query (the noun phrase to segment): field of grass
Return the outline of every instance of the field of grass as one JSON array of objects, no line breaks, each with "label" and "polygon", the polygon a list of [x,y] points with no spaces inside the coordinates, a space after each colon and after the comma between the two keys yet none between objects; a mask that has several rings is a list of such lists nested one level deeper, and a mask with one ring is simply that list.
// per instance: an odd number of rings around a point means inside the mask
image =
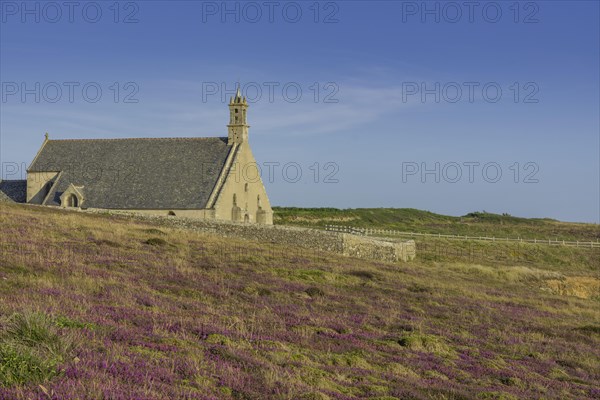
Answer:
[{"label": "field of grass", "polygon": [[0,203],[0,399],[379,399],[592,399],[600,397],[600,296],[594,290],[576,297],[558,289],[570,279],[586,279],[592,286],[598,276],[597,260],[578,253],[547,253],[500,263],[481,257],[467,260],[427,249],[414,262],[394,264],[361,260],[275,245],[229,239],[188,231],[179,231],[124,217],[94,215]]},{"label": "field of grass", "polygon": [[379,229],[391,229],[409,232],[478,236],[501,237],[532,239],[536,238],[549,239],[591,241],[596,241],[600,239],[600,225],[562,222],[550,219],[532,219],[481,212],[474,212],[461,217],[447,216],[414,209],[373,208],[369,209],[302,208],[292,208],[274,207],[274,223],[279,224],[321,227],[327,225],[341,225]]},{"label": "field of grass", "polygon": [[416,239],[418,259],[422,261],[445,262],[459,262],[471,264],[482,264],[492,266],[513,266],[517,265],[561,273],[566,276],[577,276],[600,277],[600,248],[579,248],[563,246],[549,246],[544,244],[492,242],[473,240],[463,240],[441,239],[428,237]]}]

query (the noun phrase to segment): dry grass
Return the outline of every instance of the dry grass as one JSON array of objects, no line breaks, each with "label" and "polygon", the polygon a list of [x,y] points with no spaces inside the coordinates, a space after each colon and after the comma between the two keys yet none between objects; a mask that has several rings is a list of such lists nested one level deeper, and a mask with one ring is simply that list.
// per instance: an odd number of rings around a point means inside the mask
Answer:
[{"label": "dry grass", "polygon": [[[600,326],[599,299],[564,296],[540,289],[545,282],[568,282],[573,276],[568,264],[504,265],[428,260],[397,264],[374,262],[323,254],[317,256],[283,246],[241,241],[187,231],[180,231],[121,217],[100,216],[13,205],[0,205],[0,319],[35,311],[53,334],[39,344],[57,340],[76,344],[60,354],[46,375],[22,374],[25,379],[0,382],[0,398],[13,399],[47,398],[74,399],[129,398],[158,399],[351,399],[355,398],[404,399],[514,398],[583,399],[600,397]],[[30,359],[24,366],[36,366]]]}]

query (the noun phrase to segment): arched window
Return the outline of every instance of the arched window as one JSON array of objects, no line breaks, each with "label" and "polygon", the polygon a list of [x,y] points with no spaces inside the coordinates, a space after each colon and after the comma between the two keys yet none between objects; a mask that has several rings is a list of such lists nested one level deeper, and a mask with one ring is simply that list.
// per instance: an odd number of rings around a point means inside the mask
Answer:
[{"label": "arched window", "polygon": [[237,206],[237,198],[236,194],[233,194],[233,206]]},{"label": "arched window", "polygon": [[244,188],[245,192],[248,192],[248,187],[249,187],[247,182],[246,184],[245,182]]},{"label": "arched window", "polygon": [[81,208],[85,201],[83,193],[84,186],[77,186],[70,184],[68,188],[60,194],[60,206],[64,208]]},{"label": "arched window", "polygon": [[261,208],[261,200],[260,195],[257,195],[257,207],[260,208]]}]

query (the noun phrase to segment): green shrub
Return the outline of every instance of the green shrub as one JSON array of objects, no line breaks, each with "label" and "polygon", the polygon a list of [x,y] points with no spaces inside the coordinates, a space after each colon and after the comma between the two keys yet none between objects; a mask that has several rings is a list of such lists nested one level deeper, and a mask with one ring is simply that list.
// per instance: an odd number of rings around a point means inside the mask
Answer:
[{"label": "green shrub", "polygon": [[2,320],[0,324],[0,386],[10,386],[41,383],[55,376],[58,372],[58,367],[66,361],[74,346],[72,337],[60,333],[60,329],[54,320],[45,314],[37,313],[19,313]]}]

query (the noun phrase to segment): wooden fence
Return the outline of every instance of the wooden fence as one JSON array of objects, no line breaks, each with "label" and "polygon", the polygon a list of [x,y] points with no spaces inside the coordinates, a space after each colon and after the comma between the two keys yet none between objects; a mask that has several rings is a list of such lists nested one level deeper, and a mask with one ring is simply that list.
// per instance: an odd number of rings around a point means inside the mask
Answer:
[{"label": "wooden fence", "polygon": [[420,237],[441,238],[455,240],[474,240],[498,242],[511,242],[528,243],[546,245],[558,245],[571,247],[592,248],[600,248],[600,241],[572,241],[545,239],[532,239],[495,237],[456,235],[426,233],[408,232],[381,229],[361,228],[346,226],[330,225],[326,225],[324,230],[366,236],[390,236],[409,237],[416,238]]}]

